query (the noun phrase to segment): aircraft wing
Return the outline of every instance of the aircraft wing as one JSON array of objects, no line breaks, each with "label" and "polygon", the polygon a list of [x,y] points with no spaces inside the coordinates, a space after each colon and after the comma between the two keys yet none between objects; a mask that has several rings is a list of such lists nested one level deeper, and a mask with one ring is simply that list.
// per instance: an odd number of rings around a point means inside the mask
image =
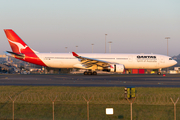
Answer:
[{"label": "aircraft wing", "polygon": [[87,68],[95,66],[100,67],[108,67],[112,64],[118,64],[116,63],[110,62],[97,59],[91,58],[80,56],[74,52],[72,52],[73,56],[79,59],[79,60],[83,66]]}]

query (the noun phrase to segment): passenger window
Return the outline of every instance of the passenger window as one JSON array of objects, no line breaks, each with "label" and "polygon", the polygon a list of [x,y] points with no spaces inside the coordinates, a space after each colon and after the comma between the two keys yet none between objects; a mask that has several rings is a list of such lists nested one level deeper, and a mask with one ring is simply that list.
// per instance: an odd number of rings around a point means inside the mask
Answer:
[{"label": "passenger window", "polygon": [[169,60],[172,60],[172,58],[169,58]]}]

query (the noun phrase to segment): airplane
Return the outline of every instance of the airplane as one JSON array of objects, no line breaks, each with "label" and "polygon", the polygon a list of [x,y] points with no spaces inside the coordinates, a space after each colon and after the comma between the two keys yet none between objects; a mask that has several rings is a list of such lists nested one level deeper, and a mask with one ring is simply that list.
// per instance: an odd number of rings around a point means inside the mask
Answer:
[{"label": "airplane", "polygon": [[53,68],[77,68],[86,69],[86,70],[83,75],[97,75],[97,71],[102,71],[113,72],[122,73],[127,69],[158,69],[158,73],[156,74],[160,75],[161,74],[161,70],[162,68],[166,68],[174,65],[178,63],[170,57],[168,56],[157,54],[134,54],[102,53],[78,53],[78,54],[74,52],[70,53],[40,53],[30,48],[12,29],[4,29],[6,36],[11,47],[12,51],[6,51],[6,53],[15,58],[20,60],[38,65]]}]

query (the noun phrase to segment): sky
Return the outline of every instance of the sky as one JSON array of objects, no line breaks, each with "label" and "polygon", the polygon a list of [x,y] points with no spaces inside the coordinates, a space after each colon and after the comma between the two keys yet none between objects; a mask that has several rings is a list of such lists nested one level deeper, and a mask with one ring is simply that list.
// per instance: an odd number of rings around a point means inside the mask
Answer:
[{"label": "sky", "polygon": [[39,52],[50,52],[61,53],[66,52],[65,46],[68,52],[76,51],[76,47],[78,53],[92,53],[92,45],[93,43],[93,53],[105,53],[105,34],[107,34],[106,39],[106,52],[109,52],[109,41],[111,41],[111,53],[153,53],[167,55],[167,41],[164,37],[171,37],[168,41],[168,50],[169,56],[180,55],[180,1],[178,0],[0,0],[0,54],[3,54],[7,50],[11,50],[3,30],[8,28],[12,29],[33,49]]}]

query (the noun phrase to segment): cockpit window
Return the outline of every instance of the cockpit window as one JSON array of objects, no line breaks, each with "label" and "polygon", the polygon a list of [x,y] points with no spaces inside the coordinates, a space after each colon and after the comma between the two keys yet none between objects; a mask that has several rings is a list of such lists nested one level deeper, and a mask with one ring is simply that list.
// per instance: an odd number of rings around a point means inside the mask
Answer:
[{"label": "cockpit window", "polygon": [[171,58],[169,58],[169,60],[174,60]]}]

